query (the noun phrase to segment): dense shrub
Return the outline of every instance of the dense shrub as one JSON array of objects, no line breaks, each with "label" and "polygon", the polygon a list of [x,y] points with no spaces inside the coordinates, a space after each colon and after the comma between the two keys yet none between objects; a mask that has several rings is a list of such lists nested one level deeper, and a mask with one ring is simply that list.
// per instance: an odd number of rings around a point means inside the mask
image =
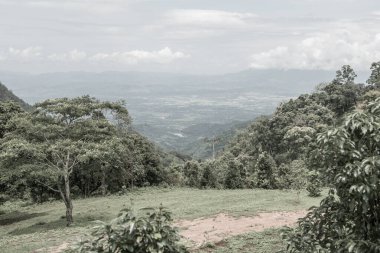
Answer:
[{"label": "dense shrub", "polygon": [[128,209],[122,211],[117,218],[108,223],[98,221],[98,225],[94,229],[91,239],[81,242],[68,251],[70,252],[83,253],[93,252],[104,253],[112,253],[116,252],[121,253],[183,253],[187,252],[186,248],[179,243],[180,238],[176,229],[171,226],[172,219],[170,213],[160,206],[159,210],[149,209],[143,209],[143,215],[137,215],[132,211]]},{"label": "dense shrub", "polygon": [[257,187],[267,189],[271,189],[276,188],[275,183],[275,172],[277,169],[276,163],[275,162],[271,155],[266,152],[263,152],[259,155],[256,166]]},{"label": "dense shrub", "polygon": [[183,171],[185,178],[186,185],[190,186],[191,187],[199,187],[200,185],[201,169],[199,163],[195,161],[187,161],[184,166]]},{"label": "dense shrub", "polygon": [[228,189],[235,189],[244,188],[244,177],[245,179],[244,169],[243,165],[237,160],[230,160],[228,163],[227,171],[225,179],[225,187]]},{"label": "dense shrub", "polygon": [[320,196],[322,191],[321,187],[322,185],[319,177],[319,173],[315,171],[310,171],[307,176],[308,180],[308,181],[306,188],[307,192],[308,190],[308,195],[311,197],[318,197]]},{"label": "dense shrub", "polygon": [[320,252],[331,253],[335,252],[348,253],[353,252],[357,253],[380,252],[380,170],[380,97],[368,104],[363,109],[347,115],[341,125],[318,136],[318,150],[315,154],[320,162],[320,172],[328,185],[332,186],[328,196],[321,202],[320,206],[313,209],[305,218],[301,219],[297,228],[284,235],[288,242],[288,252]]}]

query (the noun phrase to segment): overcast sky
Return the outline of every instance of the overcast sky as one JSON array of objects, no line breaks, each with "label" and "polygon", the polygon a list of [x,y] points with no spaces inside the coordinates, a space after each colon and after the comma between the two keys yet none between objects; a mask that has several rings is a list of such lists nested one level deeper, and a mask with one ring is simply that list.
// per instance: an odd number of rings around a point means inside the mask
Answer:
[{"label": "overcast sky", "polygon": [[29,0],[0,0],[0,70],[39,72],[70,71],[74,70],[93,71],[107,71],[111,70],[124,71],[157,71],[208,74],[236,72],[250,68],[263,69],[323,69],[334,70],[345,64],[350,64],[358,70],[368,69],[371,62],[380,60],[380,0],[206,0]]}]

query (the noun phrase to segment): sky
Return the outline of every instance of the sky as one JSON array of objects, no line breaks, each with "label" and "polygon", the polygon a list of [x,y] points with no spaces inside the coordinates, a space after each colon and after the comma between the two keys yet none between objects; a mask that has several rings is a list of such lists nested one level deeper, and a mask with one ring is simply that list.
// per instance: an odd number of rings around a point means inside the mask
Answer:
[{"label": "sky", "polygon": [[368,70],[371,63],[380,60],[380,0],[374,0],[170,0],[0,0],[0,70],[37,73],[69,71],[144,71],[201,74],[219,74],[236,72],[248,69],[311,69],[334,70],[345,64],[350,64],[357,70]]}]

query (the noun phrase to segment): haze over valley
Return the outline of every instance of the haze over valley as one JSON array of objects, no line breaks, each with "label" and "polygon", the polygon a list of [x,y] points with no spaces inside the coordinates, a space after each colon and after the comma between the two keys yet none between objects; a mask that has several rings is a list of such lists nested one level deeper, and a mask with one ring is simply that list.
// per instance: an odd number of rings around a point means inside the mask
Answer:
[{"label": "haze over valley", "polygon": [[314,90],[318,83],[330,80],[335,73],[331,71],[281,70],[247,70],[238,73],[221,75],[191,75],[167,73],[141,72],[104,72],[100,73],[82,72],[71,72],[36,74],[32,74],[8,72],[0,72],[4,84],[22,99],[31,104],[50,98],[67,97],[74,97],[88,94],[102,100],[125,100],[133,119],[133,125],[135,129],[168,150],[175,150],[197,158],[211,157],[211,150],[209,146],[203,143],[205,138],[211,138],[230,131],[232,136],[235,128],[245,126],[259,115],[270,115],[278,104],[291,98]]}]

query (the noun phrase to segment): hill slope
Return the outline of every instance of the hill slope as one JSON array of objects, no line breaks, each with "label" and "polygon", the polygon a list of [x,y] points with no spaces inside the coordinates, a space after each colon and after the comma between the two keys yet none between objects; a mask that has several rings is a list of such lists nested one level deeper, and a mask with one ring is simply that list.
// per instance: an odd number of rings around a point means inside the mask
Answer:
[{"label": "hill slope", "polygon": [[0,102],[7,101],[9,100],[14,101],[18,103],[25,109],[29,108],[30,106],[21,99],[15,95],[14,95],[12,91],[8,90],[8,88],[0,82]]}]

